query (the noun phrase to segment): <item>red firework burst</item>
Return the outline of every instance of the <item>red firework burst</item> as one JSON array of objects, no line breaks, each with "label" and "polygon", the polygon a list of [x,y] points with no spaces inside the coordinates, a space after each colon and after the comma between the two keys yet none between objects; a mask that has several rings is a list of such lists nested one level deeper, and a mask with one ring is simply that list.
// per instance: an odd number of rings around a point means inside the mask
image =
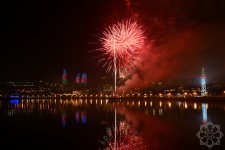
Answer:
[{"label": "red firework burst", "polygon": [[117,62],[118,69],[120,76],[121,74],[125,75],[129,73],[137,68],[141,61],[141,52],[142,54],[141,48],[143,47],[145,38],[144,33],[141,26],[135,21],[128,20],[126,21],[118,22],[118,23],[108,27],[103,33],[103,35],[100,39],[100,40],[102,47],[100,50],[102,52],[103,56],[99,61],[99,62],[103,63],[103,67],[105,67],[108,69],[105,71],[109,72],[115,69],[113,66],[113,62],[114,54],[115,54]]}]

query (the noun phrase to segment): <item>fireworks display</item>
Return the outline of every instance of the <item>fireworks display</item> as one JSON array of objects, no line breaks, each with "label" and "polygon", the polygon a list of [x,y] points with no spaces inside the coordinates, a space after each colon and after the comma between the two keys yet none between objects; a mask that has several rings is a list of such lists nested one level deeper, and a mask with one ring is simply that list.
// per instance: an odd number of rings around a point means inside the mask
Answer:
[{"label": "fireworks display", "polygon": [[[107,72],[109,72],[113,71],[117,69],[120,76],[123,75],[127,75],[131,73],[133,71],[137,69],[140,64],[141,60],[141,55],[142,53],[141,48],[143,47],[144,43],[145,36],[144,35],[144,31],[142,30],[142,26],[138,25],[139,24],[135,21],[128,20],[126,21],[118,22],[118,23],[108,27],[103,33],[103,35],[100,39],[101,44],[102,48],[99,48],[103,55],[99,61],[98,62],[103,63],[103,67],[105,67]],[[114,53],[115,51],[116,62],[117,68],[114,67]]]}]

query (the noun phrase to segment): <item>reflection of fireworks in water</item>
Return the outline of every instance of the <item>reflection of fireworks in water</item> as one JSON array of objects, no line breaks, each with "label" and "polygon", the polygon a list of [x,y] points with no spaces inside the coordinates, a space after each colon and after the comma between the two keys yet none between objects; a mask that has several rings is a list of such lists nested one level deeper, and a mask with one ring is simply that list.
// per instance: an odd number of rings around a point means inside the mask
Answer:
[{"label": "reflection of fireworks in water", "polygon": [[[148,149],[144,142],[142,135],[138,133],[134,129],[130,127],[124,122],[120,122],[119,127],[117,133],[117,150],[146,150]],[[114,129],[112,130],[111,128],[107,128],[107,135],[103,137],[103,141],[100,141],[103,146],[104,144],[104,150],[114,150]]]},{"label": "reflection of fireworks in water", "polygon": [[127,20],[128,21],[123,21],[108,27],[103,33],[103,35],[100,39],[101,45],[103,46],[99,50],[103,53],[102,58],[98,61],[103,64],[103,67],[107,69],[105,70],[108,72],[115,70],[114,65],[114,50],[115,52],[115,56],[117,61],[116,63],[118,67],[119,75],[126,75],[132,72],[137,69],[140,65],[142,52],[141,51],[142,46],[143,48],[145,36],[144,38],[144,33],[141,26],[135,21]]}]

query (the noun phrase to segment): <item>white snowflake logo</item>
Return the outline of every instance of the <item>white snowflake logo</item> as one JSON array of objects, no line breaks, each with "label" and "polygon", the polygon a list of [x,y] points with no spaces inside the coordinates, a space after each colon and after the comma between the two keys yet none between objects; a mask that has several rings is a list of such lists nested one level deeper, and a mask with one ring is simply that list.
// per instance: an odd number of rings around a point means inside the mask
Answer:
[{"label": "white snowflake logo", "polygon": [[220,145],[220,139],[222,138],[223,134],[220,130],[220,125],[215,125],[211,122],[209,121],[208,123],[204,125],[200,125],[200,130],[196,135],[200,140],[200,145],[204,145],[208,147],[210,149],[215,145]]}]

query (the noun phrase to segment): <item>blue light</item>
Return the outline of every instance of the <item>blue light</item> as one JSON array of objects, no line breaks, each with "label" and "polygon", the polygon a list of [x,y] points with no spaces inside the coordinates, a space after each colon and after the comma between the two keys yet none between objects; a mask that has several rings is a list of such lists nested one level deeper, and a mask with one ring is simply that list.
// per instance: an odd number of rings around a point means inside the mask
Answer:
[{"label": "blue light", "polygon": [[202,112],[203,122],[207,122],[207,104],[203,103],[202,106]]},{"label": "blue light", "polygon": [[82,112],[81,114],[81,118],[82,124],[86,124],[87,122],[87,116],[86,112]]},{"label": "blue light", "polygon": [[202,79],[201,82],[202,85],[205,85],[206,84],[206,80],[204,79]]},{"label": "blue light", "polygon": [[19,104],[19,100],[17,99],[11,99],[13,100],[9,100],[9,103],[13,105],[15,105]]}]

